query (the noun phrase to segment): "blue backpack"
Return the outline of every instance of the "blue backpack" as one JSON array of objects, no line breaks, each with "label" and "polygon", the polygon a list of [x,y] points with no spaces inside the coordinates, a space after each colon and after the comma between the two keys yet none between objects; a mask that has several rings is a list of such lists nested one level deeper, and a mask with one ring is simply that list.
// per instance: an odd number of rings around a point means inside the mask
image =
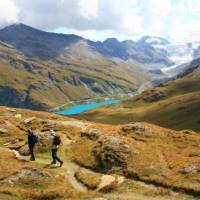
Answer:
[{"label": "blue backpack", "polygon": [[33,144],[34,142],[34,144],[39,142],[39,138],[37,134],[35,133],[34,132],[31,136],[31,140]]}]

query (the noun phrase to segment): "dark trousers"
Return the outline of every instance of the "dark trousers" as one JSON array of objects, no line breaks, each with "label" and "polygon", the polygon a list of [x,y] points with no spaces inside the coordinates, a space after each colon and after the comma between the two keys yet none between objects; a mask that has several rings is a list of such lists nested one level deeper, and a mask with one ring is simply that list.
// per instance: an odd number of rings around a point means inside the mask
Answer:
[{"label": "dark trousers", "polygon": [[29,145],[30,157],[31,155],[30,159],[32,160],[35,160],[34,150],[35,144],[27,144]]},{"label": "dark trousers", "polygon": [[53,163],[56,163],[57,160],[59,162],[62,163],[62,160],[58,157],[57,152],[58,149],[53,149],[51,150],[52,154]]}]

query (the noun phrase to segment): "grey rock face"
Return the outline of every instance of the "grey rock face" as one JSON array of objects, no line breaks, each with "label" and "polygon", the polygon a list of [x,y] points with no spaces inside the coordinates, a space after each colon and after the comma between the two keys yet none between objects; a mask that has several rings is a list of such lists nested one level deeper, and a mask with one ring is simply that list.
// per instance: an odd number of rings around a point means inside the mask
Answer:
[{"label": "grey rock face", "polygon": [[106,136],[101,138],[100,138],[97,145],[94,150],[94,153],[99,163],[106,172],[110,172],[114,170],[121,171],[126,170],[127,163],[126,162],[132,154],[133,152],[129,145],[126,144],[121,138],[114,136]]}]

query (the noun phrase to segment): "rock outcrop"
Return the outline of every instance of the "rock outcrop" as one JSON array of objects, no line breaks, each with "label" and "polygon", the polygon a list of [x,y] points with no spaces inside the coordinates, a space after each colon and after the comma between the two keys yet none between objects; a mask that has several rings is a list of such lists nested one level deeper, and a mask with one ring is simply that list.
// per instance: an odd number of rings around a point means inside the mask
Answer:
[{"label": "rock outcrop", "polygon": [[0,181],[1,184],[11,185],[11,186],[19,184],[23,179],[27,177],[30,178],[36,179],[41,178],[49,178],[50,176],[50,175],[45,173],[38,169],[26,168],[22,169],[20,169],[20,170],[14,173]]},{"label": "rock outcrop", "polygon": [[94,154],[99,164],[104,171],[107,172],[119,171],[124,172],[126,171],[127,163],[127,161],[132,154],[133,152],[129,145],[124,142],[121,138],[114,136],[109,135],[101,138],[100,138],[95,148],[94,149]]},{"label": "rock outcrop", "polygon": [[82,131],[81,134],[82,137],[86,137],[92,140],[96,140],[100,138],[100,137],[104,135],[104,133],[97,129],[86,129]]},{"label": "rock outcrop", "polygon": [[152,130],[149,126],[145,125],[144,124],[144,123],[143,123],[136,122],[132,123],[125,125],[122,127],[122,131],[126,132],[130,131],[139,132],[152,133]]}]

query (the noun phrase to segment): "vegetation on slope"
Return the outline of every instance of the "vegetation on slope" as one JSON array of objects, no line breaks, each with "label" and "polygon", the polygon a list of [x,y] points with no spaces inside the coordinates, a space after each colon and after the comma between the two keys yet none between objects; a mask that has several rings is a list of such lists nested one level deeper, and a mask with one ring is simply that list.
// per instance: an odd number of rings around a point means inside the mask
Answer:
[{"label": "vegetation on slope", "polygon": [[157,124],[166,127],[178,129],[190,129],[198,131],[200,130],[200,117],[199,113],[200,105],[200,67],[195,66],[194,69],[189,71],[182,76],[177,79],[166,84],[146,91],[141,94],[134,97],[130,99],[125,100],[119,104],[107,107],[98,108],[87,113],[83,114],[78,118],[90,120],[98,122],[108,123],[115,124],[127,123],[133,121],[145,121]]},{"label": "vegetation on slope", "polygon": [[[53,200],[74,199],[86,199],[91,200],[101,198],[111,200],[117,199],[121,200],[134,199],[141,200],[145,199],[160,200],[185,200],[198,199],[200,192],[199,178],[200,164],[199,144],[200,138],[199,134],[191,131],[176,131],[159,127],[148,123],[133,123],[120,126],[99,124],[80,121],[61,116],[43,112],[36,112],[28,110],[0,107],[0,151],[1,155],[0,162],[1,166],[0,171],[0,199],[16,199],[38,200],[49,199]],[[56,130],[61,136],[63,142],[60,148],[59,153],[65,162],[62,168],[49,165],[51,158],[47,144],[51,128]],[[31,128],[40,134],[40,142],[37,146],[36,159],[35,163],[28,161],[29,157],[23,156],[19,157],[14,154],[13,149],[24,155],[25,152],[20,150],[26,148],[27,128]],[[80,186],[87,189],[80,192]]]},{"label": "vegetation on slope", "polygon": [[[45,110],[45,109],[57,107],[69,101],[85,99],[103,96],[126,94],[130,92],[134,92],[141,83],[149,78],[136,66],[131,66],[120,63],[120,64],[107,59],[95,52],[83,42],[79,42],[63,52],[55,58],[46,60],[35,59],[26,57],[12,47],[7,45],[4,43],[0,43],[0,68],[1,66],[0,75],[0,101],[1,105],[5,105],[18,107],[22,107]],[[84,52],[81,55],[80,52]]]}]

